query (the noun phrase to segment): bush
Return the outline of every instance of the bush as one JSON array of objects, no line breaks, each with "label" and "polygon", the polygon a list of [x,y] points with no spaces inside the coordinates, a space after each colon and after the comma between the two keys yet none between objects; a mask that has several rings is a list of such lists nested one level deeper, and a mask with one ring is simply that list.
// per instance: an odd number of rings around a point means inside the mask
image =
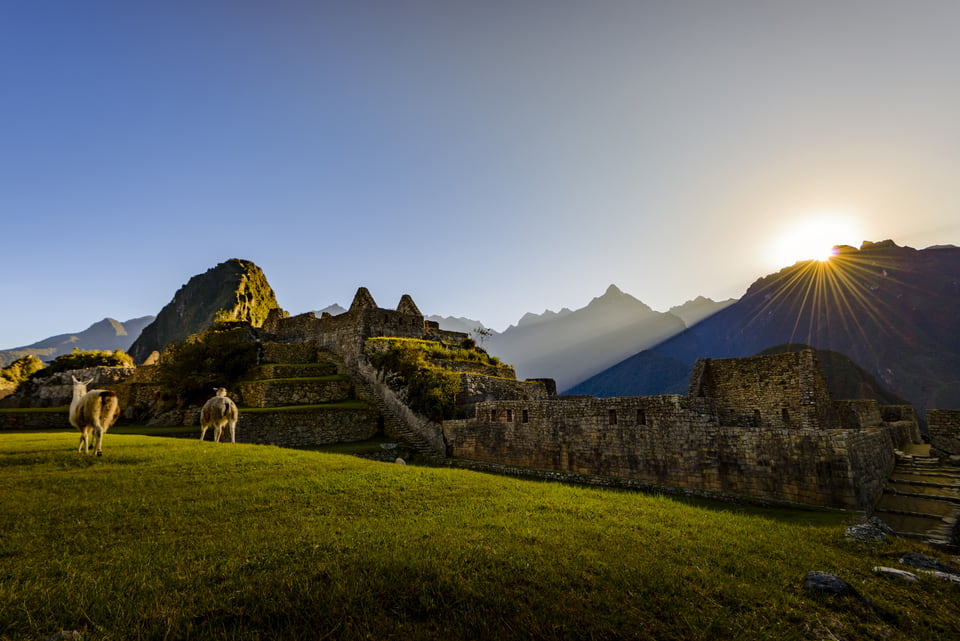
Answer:
[{"label": "bush", "polygon": [[251,369],[257,364],[258,346],[248,326],[238,327],[215,326],[215,328],[170,347],[165,351],[158,367],[157,380],[165,389],[165,395],[180,406],[200,404],[211,396],[211,387],[231,387],[246,377]]},{"label": "bush", "polygon": [[456,413],[456,398],[461,388],[460,375],[433,365],[426,358],[428,351],[422,349],[412,341],[397,341],[390,343],[386,349],[368,350],[368,356],[373,366],[381,372],[392,376],[394,386],[402,389],[406,395],[406,402],[411,409],[434,421],[454,418]]},{"label": "bush", "polygon": [[31,375],[44,369],[44,365],[41,359],[33,355],[28,355],[18,359],[5,368],[0,371],[0,380],[2,380],[18,384],[28,379]]},{"label": "bush", "polygon": [[110,367],[132,367],[134,363],[132,357],[122,350],[111,351],[107,350],[92,350],[82,351],[75,347],[71,353],[59,356],[48,366],[31,374],[31,378],[43,377],[65,371],[103,366]]}]

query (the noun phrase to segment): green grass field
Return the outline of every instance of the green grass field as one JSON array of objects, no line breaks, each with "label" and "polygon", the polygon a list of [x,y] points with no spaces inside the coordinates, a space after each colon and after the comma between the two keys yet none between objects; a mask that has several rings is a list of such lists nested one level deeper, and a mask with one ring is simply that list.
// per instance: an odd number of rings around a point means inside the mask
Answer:
[{"label": "green grass field", "polygon": [[[513,479],[460,470],[376,463],[345,455],[108,432],[102,458],[77,454],[76,432],[0,433],[0,640],[45,640],[59,630],[80,630],[84,640],[119,639],[938,639],[960,639],[960,588],[926,577],[912,585],[874,575],[874,565],[896,566],[900,553],[915,549],[952,563],[953,559],[902,539],[888,545],[853,543],[843,537],[849,514],[806,510],[771,511]],[[832,571],[853,584],[874,605],[809,597],[800,587],[808,570]]]}]

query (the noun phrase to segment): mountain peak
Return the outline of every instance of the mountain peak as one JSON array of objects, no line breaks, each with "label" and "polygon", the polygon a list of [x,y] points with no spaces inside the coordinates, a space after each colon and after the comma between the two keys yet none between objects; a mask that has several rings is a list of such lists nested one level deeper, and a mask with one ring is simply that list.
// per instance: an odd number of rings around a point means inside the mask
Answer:
[{"label": "mountain peak", "polygon": [[234,258],[221,263],[202,274],[195,275],[177,291],[172,300],[160,312],[151,324],[145,327],[128,352],[138,362],[142,362],[153,350],[161,350],[168,344],[185,339],[188,335],[208,329],[216,320],[246,321],[257,327],[263,323],[270,309],[278,307],[274,293],[261,269],[251,261]]}]

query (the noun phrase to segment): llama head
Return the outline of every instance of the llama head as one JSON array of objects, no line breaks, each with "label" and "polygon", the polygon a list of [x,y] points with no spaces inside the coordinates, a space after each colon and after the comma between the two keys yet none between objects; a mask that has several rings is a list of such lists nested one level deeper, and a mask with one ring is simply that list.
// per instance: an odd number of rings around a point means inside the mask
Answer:
[{"label": "llama head", "polygon": [[87,386],[93,381],[93,377],[85,381],[81,381],[72,375],[71,377],[73,382],[73,401],[77,401],[81,397],[87,392]]},{"label": "llama head", "polygon": [[227,390],[223,387],[217,387],[219,388],[214,388],[215,396],[220,397],[226,397],[227,395]]}]

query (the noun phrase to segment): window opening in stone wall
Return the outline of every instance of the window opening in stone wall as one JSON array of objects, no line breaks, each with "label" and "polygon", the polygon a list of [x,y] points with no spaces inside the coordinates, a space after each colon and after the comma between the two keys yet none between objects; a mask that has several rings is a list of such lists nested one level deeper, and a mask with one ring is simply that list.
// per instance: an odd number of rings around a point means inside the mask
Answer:
[{"label": "window opening in stone wall", "polygon": [[522,409],[522,422],[524,423],[528,423],[529,421],[529,415],[528,410],[524,409],[523,411]]},{"label": "window opening in stone wall", "polygon": [[758,427],[761,426],[761,414],[760,410],[756,409],[755,408],[753,417],[754,419],[754,425]]},{"label": "window opening in stone wall", "polygon": [[782,419],[785,424],[790,422],[790,419],[789,412],[788,408],[782,408]]},{"label": "window opening in stone wall", "polygon": [[617,423],[617,412],[615,409],[611,409],[610,411],[609,409],[609,424],[612,425],[616,425]]},{"label": "window opening in stone wall", "polygon": [[497,419],[497,411],[496,409],[492,409],[490,415],[490,420],[492,421],[496,421]]},{"label": "window opening in stone wall", "polygon": [[513,419],[513,413],[511,409],[507,409],[506,412],[506,421],[510,423]]},{"label": "window opening in stone wall", "polygon": [[637,414],[636,421],[638,425],[647,425],[646,419],[645,410],[641,409],[637,409]]}]

